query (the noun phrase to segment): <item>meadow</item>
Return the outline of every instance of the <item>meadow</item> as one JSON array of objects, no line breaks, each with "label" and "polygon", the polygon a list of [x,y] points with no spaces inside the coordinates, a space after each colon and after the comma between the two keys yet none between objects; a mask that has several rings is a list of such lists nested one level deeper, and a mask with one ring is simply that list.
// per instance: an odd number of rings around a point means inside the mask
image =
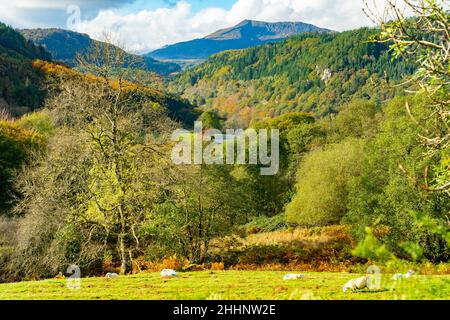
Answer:
[{"label": "meadow", "polygon": [[398,283],[396,288],[391,287],[393,283],[391,274],[382,275],[381,289],[371,291],[367,289],[351,293],[344,293],[341,288],[348,280],[357,277],[357,274],[343,273],[306,273],[303,279],[284,282],[283,277],[287,272],[255,271],[203,271],[197,272],[180,273],[178,277],[169,279],[162,279],[158,273],[145,273],[129,276],[124,276],[117,279],[95,278],[82,278],[80,289],[68,289],[66,279],[58,279],[4,284],[0,284],[0,300],[100,300],[249,300],[405,300],[421,300],[426,299],[445,300],[450,298],[450,276],[442,275],[427,276],[423,275],[414,276],[409,279],[405,279]]}]

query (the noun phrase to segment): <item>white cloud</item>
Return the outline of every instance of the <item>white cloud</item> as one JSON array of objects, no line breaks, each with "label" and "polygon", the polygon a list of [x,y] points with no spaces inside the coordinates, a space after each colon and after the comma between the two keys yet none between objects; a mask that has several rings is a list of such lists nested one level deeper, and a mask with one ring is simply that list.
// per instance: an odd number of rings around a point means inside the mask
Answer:
[{"label": "white cloud", "polygon": [[[245,19],[261,20],[270,22],[285,21],[300,21],[335,30],[341,31],[372,24],[362,11],[363,0],[236,0],[235,4],[228,10],[211,7],[194,13],[188,0],[179,0],[175,6],[153,10],[146,10],[130,13],[116,8],[126,8],[126,3],[134,3],[139,0],[0,0],[0,20],[19,28],[28,27],[43,27],[66,26],[66,22],[69,17],[65,9],[70,5],[75,4],[81,7],[81,22],[76,26],[65,27],[89,34],[92,38],[101,39],[104,31],[110,31],[129,51],[144,52],[159,48],[165,45],[197,38],[203,37],[219,29],[233,26]],[[379,2],[385,2],[385,0],[369,0]],[[169,0],[173,2],[178,0]]]},{"label": "white cloud", "polygon": [[68,17],[67,8],[75,5],[80,7],[85,16],[92,17],[96,16],[100,8],[111,8],[120,7],[135,1],[136,0],[0,0],[0,22],[4,22],[18,28],[32,28],[43,27],[41,28],[52,27],[65,26],[65,22]]},{"label": "white cloud", "polygon": [[284,21],[300,21],[340,31],[372,24],[362,11],[363,4],[362,0],[237,0],[230,10],[226,10],[218,8],[206,8],[194,14],[191,9],[191,5],[185,0],[180,0],[175,7],[153,10],[144,10],[137,13],[127,14],[122,14],[118,11],[113,9],[100,11],[96,17],[89,21],[83,21],[76,27],[77,31],[86,33],[97,39],[101,39],[101,35],[106,30],[113,32],[126,46],[128,50],[139,52],[148,51],[159,48],[165,45],[206,36],[218,29],[232,26],[245,19],[251,19],[271,22]]}]

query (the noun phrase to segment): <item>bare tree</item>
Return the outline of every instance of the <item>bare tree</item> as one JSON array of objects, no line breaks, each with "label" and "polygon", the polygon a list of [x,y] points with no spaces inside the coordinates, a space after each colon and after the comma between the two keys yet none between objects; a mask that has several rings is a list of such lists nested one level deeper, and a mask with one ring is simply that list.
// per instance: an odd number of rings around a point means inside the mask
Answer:
[{"label": "bare tree", "polygon": [[[133,75],[132,61],[128,61],[125,51],[107,43],[94,46],[85,56],[79,58],[79,67],[84,74],[68,70],[58,73],[47,105],[60,128],[60,135],[54,139],[66,137],[65,144],[56,143],[52,145],[67,145],[71,139],[78,142],[64,150],[72,156],[65,157],[57,147],[46,158],[52,162],[53,169],[44,170],[51,182],[47,188],[42,184],[43,170],[35,180],[29,172],[24,179],[25,198],[18,210],[27,213],[34,210],[36,219],[46,222],[57,209],[59,223],[49,223],[49,229],[42,244],[49,253],[55,248],[65,248],[61,241],[49,241],[66,225],[72,225],[81,235],[82,244],[78,257],[83,255],[82,249],[90,242],[95,250],[105,250],[109,247],[115,248],[121,267],[121,274],[131,272],[133,258],[142,251],[139,235],[139,227],[152,216],[152,207],[159,199],[166,183],[164,170],[169,161],[166,141],[175,125],[169,118],[164,107],[149,98],[148,89],[128,81]],[[41,200],[46,197],[65,200],[52,202],[57,207],[52,207]],[[33,222],[31,216],[23,222],[24,231],[31,229]],[[44,158],[36,170],[48,166]],[[62,190],[66,190],[60,198],[55,196]],[[47,242],[53,243],[53,249],[47,246]],[[32,240],[24,242],[26,247]]]}]

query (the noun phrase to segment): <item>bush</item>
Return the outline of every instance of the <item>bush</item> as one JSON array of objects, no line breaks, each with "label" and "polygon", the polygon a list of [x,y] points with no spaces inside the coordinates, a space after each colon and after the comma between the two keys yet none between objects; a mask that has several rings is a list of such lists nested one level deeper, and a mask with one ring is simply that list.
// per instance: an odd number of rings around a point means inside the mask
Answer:
[{"label": "bush", "polygon": [[269,217],[263,216],[254,218],[253,220],[244,226],[247,233],[271,232],[281,230],[288,228],[288,224],[287,224],[285,214],[281,214],[273,217]]},{"label": "bush", "polygon": [[303,226],[319,226],[339,223],[341,219],[347,212],[348,194],[349,185],[352,179],[359,175],[363,144],[361,140],[350,139],[340,144],[331,145],[324,150],[317,151],[310,154],[304,160],[299,173],[299,179],[297,185],[297,193],[294,197],[291,203],[287,206],[286,211],[288,221]]}]

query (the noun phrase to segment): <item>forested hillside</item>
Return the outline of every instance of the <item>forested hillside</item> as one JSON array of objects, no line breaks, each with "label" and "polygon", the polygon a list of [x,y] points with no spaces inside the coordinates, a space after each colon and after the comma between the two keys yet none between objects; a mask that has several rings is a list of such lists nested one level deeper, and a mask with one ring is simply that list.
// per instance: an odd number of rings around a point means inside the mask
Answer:
[{"label": "forested hillside", "polygon": [[0,109],[4,109],[13,114],[22,114],[27,111],[36,109],[41,105],[44,95],[44,91],[41,85],[42,76],[39,71],[32,68],[32,60],[37,59],[49,60],[51,56],[43,47],[35,46],[32,42],[28,41],[19,33],[4,24],[0,23]]},{"label": "forested hillside", "polygon": [[[66,63],[72,67],[78,66],[77,55],[86,55],[92,47],[96,45],[101,46],[106,46],[102,42],[91,39],[88,35],[66,30],[58,29],[25,29],[19,31],[26,39],[30,40],[38,45],[43,46],[51,53],[54,60]],[[137,65],[141,68],[147,71],[154,72],[161,75],[166,76],[181,70],[180,66],[174,63],[161,62],[149,57],[143,57],[136,55],[127,53],[127,60]],[[122,50],[117,47],[116,50]]]},{"label": "forested hillside", "polygon": [[393,63],[386,44],[374,43],[369,42],[370,37],[375,35],[379,31],[365,28],[336,34],[309,34],[296,36],[282,42],[239,51],[228,51],[216,55],[203,64],[180,75],[174,80],[173,89],[203,108],[219,110],[232,123],[248,125],[253,120],[295,111],[313,112],[317,117],[337,112],[342,104],[357,98],[376,101],[378,104],[394,96],[396,92],[392,85],[414,71],[413,65],[400,61]]}]

